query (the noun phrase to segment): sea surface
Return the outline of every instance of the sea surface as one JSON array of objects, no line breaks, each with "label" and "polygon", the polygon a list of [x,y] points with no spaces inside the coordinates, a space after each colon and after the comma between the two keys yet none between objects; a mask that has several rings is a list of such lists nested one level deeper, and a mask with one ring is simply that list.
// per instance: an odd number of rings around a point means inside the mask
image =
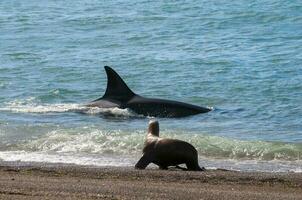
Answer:
[{"label": "sea surface", "polygon": [[153,116],[145,117],[138,115],[127,109],[108,109],[86,108],[84,104],[100,97],[104,94],[107,80],[104,65],[111,66],[117,71],[133,91],[143,96],[169,99],[214,108],[211,112],[183,118],[172,119],[158,118],[161,136],[181,139],[191,143],[198,149],[200,165],[209,168],[221,168],[246,171],[283,171],[302,172],[302,5],[300,0],[264,0],[248,1],[240,0],[233,2],[224,0],[204,1],[189,0],[185,1],[110,1],[82,0],[38,1],[0,0],[0,161],[63,163],[103,166],[133,166],[140,157],[148,122]]}]

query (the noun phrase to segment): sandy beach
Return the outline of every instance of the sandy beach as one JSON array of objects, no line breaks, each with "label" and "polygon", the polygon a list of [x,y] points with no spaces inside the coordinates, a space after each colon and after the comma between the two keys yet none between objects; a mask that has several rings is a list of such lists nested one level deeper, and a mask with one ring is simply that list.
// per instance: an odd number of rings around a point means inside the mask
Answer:
[{"label": "sandy beach", "polygon": [[32,164],[22,165],[2,164],[0,168],[0,199],[219,199],[298,199],[302,199],[302,173],[273,173],[239,172],[219,170],[208,170],[204,172],[194,172],[182,171],[174,169],[166,170],[160,170],[153,168],[145,170],[138,170],[128,167],[101,167],[66,165],[57,165],[53,164],[41,165]]}]

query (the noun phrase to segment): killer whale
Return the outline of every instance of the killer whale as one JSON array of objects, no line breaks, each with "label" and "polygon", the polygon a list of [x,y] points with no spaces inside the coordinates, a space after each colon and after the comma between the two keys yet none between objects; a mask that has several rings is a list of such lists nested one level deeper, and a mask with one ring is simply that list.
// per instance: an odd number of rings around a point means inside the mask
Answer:
[{"label": "killer whale", "polygon": [[204,113],[211,111],[211,108],[202,107],[186,103],[170,100],[143,97],[134,93],[127,85],[119,75],[110,66],[104,66],[107,76],[107,87],[105,93],[102,97],[95,100],[85,105],[91,107],[108,108],[117,107],[123,109],[128,108],[138,114],[146,116],[159,117],[175,118],[182,117]]}]

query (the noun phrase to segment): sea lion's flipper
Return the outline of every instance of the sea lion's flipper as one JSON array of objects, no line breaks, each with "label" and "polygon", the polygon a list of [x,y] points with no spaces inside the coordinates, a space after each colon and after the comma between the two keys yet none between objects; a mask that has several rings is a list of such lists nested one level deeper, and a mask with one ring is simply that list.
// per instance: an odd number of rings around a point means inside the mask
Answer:
[{"label": "sea lion's flipper", "polygon": [[193,160],[195,161],[187,162],[186,164],[188,172],[189,171],[203,171],[207,170],[203,167],[200,167],[197,160]]},{"label": "sea lion's flipper", "polygon": [[145,169],[149,163],[150,164],[152,161],[152,156],[149,154],[144,154],[136,164],[135,167],[137,169]]},{"label": "sea lion's flipper", "polygon": [[201,171],[206,171],[206,168],[204,167],[202,167],[198,170]]}]

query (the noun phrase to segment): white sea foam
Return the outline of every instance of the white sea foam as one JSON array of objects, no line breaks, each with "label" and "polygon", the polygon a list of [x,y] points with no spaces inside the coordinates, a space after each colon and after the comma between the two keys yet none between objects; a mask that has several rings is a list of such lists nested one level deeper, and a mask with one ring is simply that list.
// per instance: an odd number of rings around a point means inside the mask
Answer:
[{"label": "white sea foam", "polygon": [[[48,133],[36,138],[4,148],[0,152],[0,159],[4,161],[38,162],[55,163],[64,163],[84,165],[109,166],[133,166],[140,156],[146,132],[142,131],[130,132],[118,130],[102,130],[98,128],[88,126],[79,128],[60,128],[52,130]],[[198,149],[200,165],[210,169],[220,168],[234,170],[249,171],[302,172],[302,162],[296,153],[299,152],[300,145],[263,142],[234,141],[229,139],[212,136],[202,135],[189,135],[180,133],[176,137],[190,142]],[[162,129],[162,135],[172,138],[176,136]],[[283,153],[283,157],[278,155]]]},{"label": "white sea foam", "polygon": [[83,104],[66,103],[62,104],[46,104],[38,103],[34,102],[34,98],[28,98],[30,99],[22,100],[17,100],[10,102],[6,103],[4,107],[0,107],[0,111],[7,111],[19,113],[48,113],[73,112],[77,112],[94,115],[101,114],[113,116],[135,117],[133,116],[140,117],[129,109],[111,108],[88,107]]},{"label": "white sea foam", "polygon": [[[0,150],[0,160],[10,162],[28,162],[51,163],[55,163],[72,164],[81,165],[104,166],[114,166],[133,167],[140,157],[140,154],[115,155],[101,154],[86,154],[80,153],[76,154],[72,153],[52,153],[43,151],[39,152],[13,151],[7,151],[1,152]],[[301,161],[292,162],[286,161],[267,161],[245,160],[235,160],[211,159],[203,157],[199,157],[199,164],[207,169],[224,169],[236,171],[248,171],[271,172],[289,172],[302,173],[302,165]],[[149,167],[155,167],[152,163]]]},{"label": "white sea foam", "polygon": [[35,105],[33,104],[29,105],[25,105],[13,103],[12,103],[7,106],[8,107],[0,108],[1,111],[22,112],[20,113],[39,113],[58,112],[63,112],[79,110],[84,110],[85,108],[77,104],[53,104]]},{"label": "white sea foam", "polygon": [[100,153],[113,154],[127,154],[135,152],[139,152],[142,147],[144,134],[138,132],[132,134],[118,131],[112,132],[105,131],[96,129],[92,129],[84,130],[87,128],[84,128],[80,130],[72,130],[68,131],[64,130],[54,130],[47,134],[43,137],[29,141],[25,143],[18,145],[18,148],[23,150],[32,151],[56,152],[61,153],[82,153],[95,154]]},{"label": "white sea foam", "polygon": [[2,161],[13,162],[35,162],[54,163],[75,164],[79,165],[83,165],[106,166],[132,166],[135,162],[136,158],[123,156],[117,157],[119,156],[93,155],[77,155],[66,153],[54,154],[56,153],[37,152],[15,151],[9,151],[5,152],[0,152],[0,158]]},{"label": "white sea foam", "polygon": [[89,114],[101,114],[115,116],[133,117],[138,117],[140,116],[129,109],[125,108],[127,109],[113,108],[107,108],[89,107],[83,107],[85,108],[80,111],[84,111],[84,113]]},{"label": "white sea foam", "polygon": [[[88,126],[86,127],[69,128],[65,127],[54,127],[50,130],[44,129],[46,132],[37,137],[31,138],[17,143],[12,146],[10,145],[1,149],[6,150],[22,150],[34,152],[37,151],[41,151],[63,153],[85,153],[92,154],[99,153],[124,154],[139,153],[143,146],[143,142],[146,134],[144,130],[135,131],[131,130],[111,130],[105,129],[99,126]],[[286,161],[301,161],[301,152],[302,144],[256,141],[244,141],[215,136],[199,134],[177,132],[176,134],[172,133],[168,130],[162,130],[161,132],[163,137],[174,138],[180,139],[188,142],[194,145],[200,154],[208,158],[244,160],[248,160],[271,161],[275,160]]]}]

